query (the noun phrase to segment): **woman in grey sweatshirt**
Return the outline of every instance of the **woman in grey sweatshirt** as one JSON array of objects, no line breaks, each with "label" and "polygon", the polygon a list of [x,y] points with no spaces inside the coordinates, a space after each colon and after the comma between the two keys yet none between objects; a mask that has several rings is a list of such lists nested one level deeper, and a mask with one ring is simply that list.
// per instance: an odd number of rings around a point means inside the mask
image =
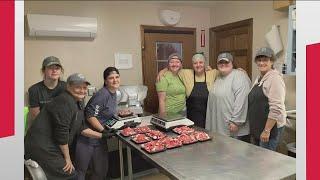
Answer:
[{"label": "woman in grey sweatshirt", "polygon": [[206,122],[206,129],[225,135],[233,137],[242,140],[246,142],[250,142],[249,129],[249,124],[246,120],[247,109],[248,105],[248,101],[247,96],[250,90],[250,80],[246,73],[240,70],[234,68],[232,55],[229,53],[221,53],[218,57],[217,63],[219,74],[213,85],[209,90],[209,94],[207,107]]}]

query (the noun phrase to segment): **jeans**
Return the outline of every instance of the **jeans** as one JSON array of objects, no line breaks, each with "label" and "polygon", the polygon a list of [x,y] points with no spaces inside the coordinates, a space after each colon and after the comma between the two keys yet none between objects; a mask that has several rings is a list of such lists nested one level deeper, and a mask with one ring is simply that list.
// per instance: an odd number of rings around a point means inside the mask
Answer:
[{"label": "jeans", "polygon": [[259,140],[254,140],[256,141],[255,144],[258,145],[259,143],[259,146],[273,151],[276,151],[276,149],[279,143],[280,138],[282,134],[284,127],[281,127],[277,129],[278,131],[277,136],[273,138],[269,139],[269,141],[267,142],[262,142]]}]

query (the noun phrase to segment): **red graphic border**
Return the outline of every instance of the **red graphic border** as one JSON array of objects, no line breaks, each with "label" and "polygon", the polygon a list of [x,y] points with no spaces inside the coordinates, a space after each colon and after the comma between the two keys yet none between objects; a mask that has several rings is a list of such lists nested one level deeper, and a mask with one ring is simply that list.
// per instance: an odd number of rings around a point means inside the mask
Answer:
[{"label": "red graphic border", "polygon": [[320,60],[319,56],[320,50],[320,43],[318,44],[307,45],[306,50],[306,66],[307,64],[306,79],[307,84],[306,87],[306,97],[307,95],[306,104],[306,147],[306,160],[307,179],[320,179],[320,175],[318,165],[320,161],[320,157],[319,155],[320,151],[319,134],[318,135],[320,125],[319,112],[319,105],[318,103],[320,99],[320,90],[319,75],[318,75],[320,64]]},{"label": "red graphic border", "polygon": [[15,27],[14,28],[15,19],[14,12],[15,14],[14,7],[14,1],[10,1],[0,1],[0,23],[2,24],[0,30],[0,55],[2,63],[2,68],[0,71],[0,81],[2,85],[1,89],[0,98],[2,102],[0,104],[0,112],[1,116],[0,121],[0,137],[10,136],[14,135],[14,78],[14,43],[15,35],[14,31]]}]

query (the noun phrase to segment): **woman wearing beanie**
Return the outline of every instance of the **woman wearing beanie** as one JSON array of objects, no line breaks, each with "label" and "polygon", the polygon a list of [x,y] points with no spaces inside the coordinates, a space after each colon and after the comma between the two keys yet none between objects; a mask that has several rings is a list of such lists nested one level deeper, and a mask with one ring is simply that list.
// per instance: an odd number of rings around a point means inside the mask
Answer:
[{"label": "woman wearing beanie", "polygon": [[[112,130],[105,129],[103,125],[109,120],[111,119],[114,114],[116,114],[116,109],[117,105],[116,100],[116,91],[120,85],[120,75],[118,69],[114,67],[109,67],[104,70],[103,76],[104,80],[104,86],[91,98],[87,104],[85,109],[86,119],[89,123],[92,130],[99,132],[112,134]],[[80,136],[77,143],[76,150],[76,169],[78,173],[78,180],[84,180],[89,164],[92,163],[92,174],[90,179],[95,180],[102,180],[106,178],[108,170],[108,154],[107,141]]]},{"label": "woman wearing beanie", "polygon": [[182,60],[179,54],[175,53],[174,53],[169,56],[168,61],[168,70],[164,75],[159,82],[156,83],[156,89],[158,93],[159,107],[159,112],[160,114],[169,113],[169,114],[174,113],[183,113],[183,112],[185,108],[185,88],[183,84],[178,75],[179,70],[182,68]]}]

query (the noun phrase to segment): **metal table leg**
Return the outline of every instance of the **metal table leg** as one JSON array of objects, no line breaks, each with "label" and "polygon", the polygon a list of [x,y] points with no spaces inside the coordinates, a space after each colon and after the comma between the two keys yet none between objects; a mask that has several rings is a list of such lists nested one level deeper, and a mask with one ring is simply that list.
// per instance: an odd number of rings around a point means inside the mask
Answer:
[{"label": "metal table leg", "polygon": [[128,145],[127,147],[127,157],[128,171],[128,176],[129,180],[132,180],[133,179],[132,166],[131,150],[131,149]]},{"label": "metal table leg", "polygon": [[121,140],[118,140],[119,155],[120,165],[120,179],[123,180],[124,180],[124,172],[123,157],[123,152],[122,148],[123,144],[122,144]]}]

